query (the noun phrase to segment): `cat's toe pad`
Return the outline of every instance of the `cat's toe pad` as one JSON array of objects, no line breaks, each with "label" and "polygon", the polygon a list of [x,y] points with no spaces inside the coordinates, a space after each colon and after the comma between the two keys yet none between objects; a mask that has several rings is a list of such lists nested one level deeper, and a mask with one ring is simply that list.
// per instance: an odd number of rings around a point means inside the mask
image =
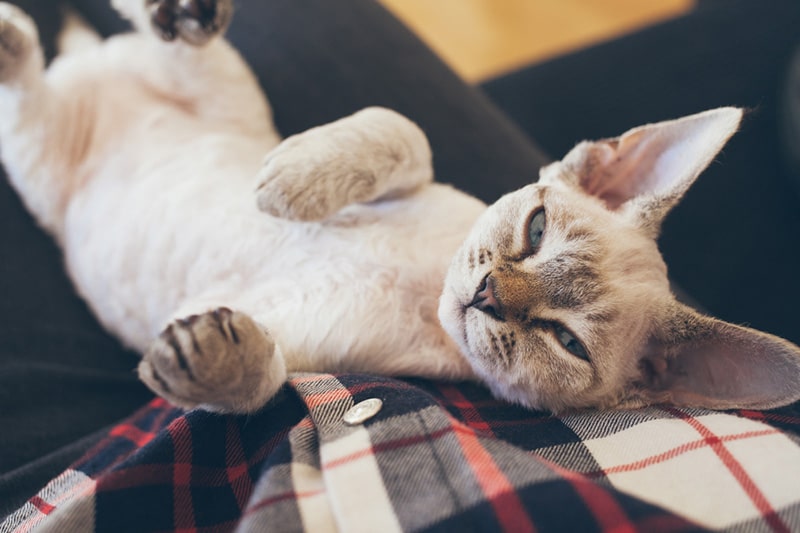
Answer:
[{"label": "cat's toe pad", "polygon": [[139,366],[139,376],[153,391],[179,406],[189,408],[200,406],[213,411],[245,413],[255,411],[265,404],[285,380],[285,369],[270,335],[247,315],[223,307],[210,312],[173,321],[151,345]]},{"label": "cat's toe pad", "polygon": [[8,3],[0,2],[0,82],[6,81],[17,76],[26,60],[31,57],[33,50],[37,47],[38,37],[35,25],[31,19],[20,9]]},{"label": "cat's toe pad", "polygon": [[232,0],[146,0],[152,25],[154,29],[162,39],[169,41],[179,38],[193,45],[203,45],[216,36],[224,32],[230,22],[233,9]]}]

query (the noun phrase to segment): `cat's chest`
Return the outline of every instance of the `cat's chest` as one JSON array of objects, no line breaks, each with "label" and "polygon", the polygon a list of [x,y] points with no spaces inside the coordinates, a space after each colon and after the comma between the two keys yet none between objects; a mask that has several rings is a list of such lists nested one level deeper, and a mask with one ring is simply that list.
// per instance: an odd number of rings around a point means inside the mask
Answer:
[{"label": "cat's chest", "polygon": [[[203,175],[203,166],[198,164],[192,177],[149,173],[146,179],[131,179],[128,184],[113,175],[96,181],[75,197],[69,211],[64,241],[68,265],[78,288],[101,316],[108,316],[111,329],[129,328],[134,345],[158,330],[169,316],[195,300],[238,307],[255,315],[296,315],[289,318],[301,322],[309,311],[332,321],[367,302],[392,302],[394,308],[415,308],[424,300],[436,301],[450,259],[484,204],[448,187],[434,185],[409,198],[348,208],[324,223],[294,223],[271,217],[257,210],[251,178],[257,165],[242,157]],[[367,306],[358,313],[369,313]],[[138,326],[126,324],[133,319]]]}]

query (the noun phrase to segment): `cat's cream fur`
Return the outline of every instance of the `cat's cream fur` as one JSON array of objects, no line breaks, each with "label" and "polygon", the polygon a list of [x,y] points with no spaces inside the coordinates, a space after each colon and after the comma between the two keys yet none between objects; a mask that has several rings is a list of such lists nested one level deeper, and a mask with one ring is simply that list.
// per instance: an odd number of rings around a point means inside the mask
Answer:
[{"label": "cat's cream fur", "polygon": [[[490,207],[450,187],[432,183],[431,154],[423,132],[407,119],[387,109],[373,108],[281,141],[255,79],[232,48],[218,37],[231,16],[230,0],[218,0],[214,11],[204,13],[191,2],[116,0],[112,3],[142,30],[59,58],[45,74],[33,23],[17,9],[0,2],[0,148],[11,182],[38,220],[61,244],[73,282],[106,328],[144,355],[138,373],[153,390],[178,405],[246,413],[260,408],[294,371],[354,371],[451,379],[481,378],[497,396],[540,409],[632,406],[663,401],[709,407],[772,407],[800,399],[800,350],[787,341],[700,315],[674,301],[655,241],[661,220],[738,127],[742,112],[731,107],[635,129],[616,139],[580,144],[562,160],[543,169],[539,183],[509,194]],[[546,222],[540,245],[532,246],[527,237],[533,215],[543,210]],[[580,341],[582,353],[564,348],[571,339]],[[152,19],[161,36],[178,39],[166,43],[151,31]]]}]

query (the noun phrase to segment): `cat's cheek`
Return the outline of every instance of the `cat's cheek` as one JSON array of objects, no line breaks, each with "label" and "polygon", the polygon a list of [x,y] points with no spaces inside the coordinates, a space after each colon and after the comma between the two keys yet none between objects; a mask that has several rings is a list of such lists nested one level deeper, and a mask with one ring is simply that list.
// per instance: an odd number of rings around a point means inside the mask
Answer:
[{"label": "cat's cheek", "polygon": [[457,344],[462,354],[467,354],[468,350],[464,309],[457,298],[452,295],[452,293],[445,291],[440,299],[438,314],[439,320],[443,328],[446,332]]},{"label": "cat's cheek", "polygon": [[500,371],[498,367],[492,363],[488,355],[490,351],[483,338],[475,333],[475,320],[469,321],[469,310],[465,309],[458,299],[454,298],[450,301],[442,301],[444,305],[440,306],[440,320],[445,330],[457,344],[463,357],[478,376],[485,381],[493,382],[496,374]]}]

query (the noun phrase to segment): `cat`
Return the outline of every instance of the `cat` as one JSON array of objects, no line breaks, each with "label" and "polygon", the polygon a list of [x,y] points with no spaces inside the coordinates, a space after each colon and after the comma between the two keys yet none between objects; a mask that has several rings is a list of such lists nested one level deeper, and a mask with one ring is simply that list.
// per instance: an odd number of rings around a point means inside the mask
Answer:
[{"label": "cat", "polygon": [[450,186],[433,182],[430,147],[420,127],[392,110],[374,107],[282,140],[272,124],[270,106],[244,61],[221,36],[232,17],[231,0],[113,0],[113,4],[139,31],[64,52],[45,73],[35,25],[21,10],[0,2],[0,148],[10,181],[34,216],[62,247],[68,274],[101,323],[125,344],[143,354],[137,372],[147,386],[177,406],[245,414],[263,407],[285,382],[289,372],[356,372],[482,382],[499,398],[555,414],[576,409],[634,407],[663,402],[716,409],[777,407],[800,399],[800,348],[783,339],[704,316],[675,300],[655,241],[663,218],[739,127],[742,110],[726,107],[630,130],[617,138],[580,143],[561,160],[541,169],[539,180],[488,205]]}]

